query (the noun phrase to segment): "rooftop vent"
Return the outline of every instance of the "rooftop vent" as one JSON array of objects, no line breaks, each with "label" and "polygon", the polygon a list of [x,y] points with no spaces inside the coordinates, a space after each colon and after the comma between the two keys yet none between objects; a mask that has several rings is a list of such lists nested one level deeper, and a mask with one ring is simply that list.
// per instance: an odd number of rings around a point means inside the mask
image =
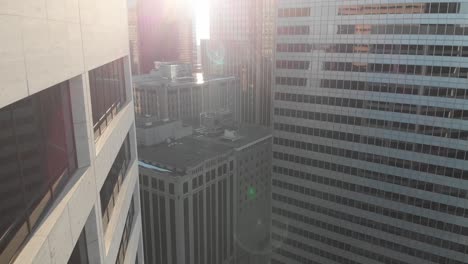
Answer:
[{"label": "rooftop vent", "polygon": [[234,142],[240,140],[242,137],[238,135],[237,131],[233,130],[226,130],[228,129],[224,130],[224,135],[220,138]]}]

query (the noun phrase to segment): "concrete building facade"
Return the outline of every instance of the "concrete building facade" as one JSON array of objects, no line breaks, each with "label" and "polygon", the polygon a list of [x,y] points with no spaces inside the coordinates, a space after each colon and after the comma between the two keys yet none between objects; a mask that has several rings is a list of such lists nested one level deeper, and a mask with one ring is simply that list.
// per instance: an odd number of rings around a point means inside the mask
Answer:
[{"label": "concrete building facade", "polygon": [[138,176],[131,77],[130,73],[126,1],[95,1],[91,0],[63,1],[40,1],[6,0],[0,4],[0,27],[2,58],[0,62],[0,121],[1,125],[0,146],[0,263],[81,263],[143,263]]},{"label": "concrete building facade", "polygon": [[278,246],[271,263],[468,263],[468,180],[467,142],[468,130],[467,76],[468,72],[468,28],[466,24],[468,1],[439,2],[435,1],[278,1],[274,100],[273,191],[272,239]]},{"label": "concrete building facade", "polygon": [[236,133],[222,137],[210,137],[198,135],[189,136],[167,143],[139,148],[140,158],[140,176],[145,248],[145,262],[150,263],[190,264],[215,263],[248,263],[249,259],[253,263],[264,263],[267,257],[263,253],[263,247],[269,240],[270,207],[269,203],[271,195],[271,135],[268,129],[260,127],[243,127]]},{"label": "concrete building facade", "polygon": [[[200,74],[192,76],[191,70],[175,70],[183,65],[176,65],[168,64],[161,65],[159,70],[148,74],[133,77],[135,97],[135,112],[138,119],[157,121],[166,120],[180,120],[192,123],[198,123],[200,118],[200,113],[216,111],[222,109],[231,111],[235,119],[239,119],[240,106],[239,101],[239,85],[238,81],[235,77],[211,76],[204,76]],[[173,69],[167,69],[173,66],[176,67]]]}]

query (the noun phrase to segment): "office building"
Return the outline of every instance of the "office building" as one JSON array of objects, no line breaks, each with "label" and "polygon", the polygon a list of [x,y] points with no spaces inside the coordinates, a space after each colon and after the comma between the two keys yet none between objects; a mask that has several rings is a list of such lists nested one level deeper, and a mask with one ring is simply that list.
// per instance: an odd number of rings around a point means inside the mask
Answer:
[{"label": "office building", "polygon": [[140,73],[145,74],[149,73],[153,68],[155,61],[176,61],[191,64],[197,64],[196,53],[195,22],[194,13],[190,1],[186,0],[138,0],[137,5],[138,32],[139,50]]},{"label": "office building", "polygon": [[68,263],[72,264],[95,263],[143,263],[139,193],[134,117],[128,50],[127,13],[125,1],[47,1],[30,1],[3,1],[0,7],[0,27],[2,58],[0,65],[0,125],[0,263]]},{"label": "office building", "polygon": [[241,0],[237,1],[223,0],[213,0],[210,6],[210,40],[201,40],[201,60],[203,72],[207,74],[216,74],[233,75],[240,79],[241,93],[241,111],[242,122],[269,126],[271,118],[271,78],[273,62],[273,46],[275,7],[276,0]]},{"label": "office building", "polygon": [[430,1],[278,1],[274,101],[274,114],[272,238],[278,246],[271,263],[425,263],[468,263],[468,163],[467,159],[468,115],[467,91],[468,53],[467,1],[438,2]]},{"label": "office building", "polygon": [[[263,255],[256,255],[269,240],[271,185],[271,135],[268,129],[260,127],[243,127],[236,131],[229,131],[218,136],[192,135],[151,146],[139,148],[140,160],[140,178],[144,233],[145,263],[192,264],[243,263],[249,259],[255,263],[267,257]],[[244,262],[237,262],[238,257]]]},{"label": "office building", "polygon": [[137,126],[140,127],[139,123],[157,123],[157,121],[172,120],[181,120],[187,123],[199,126],[200,113],[217,111],[223,109],[232,113],[235,119],[239,118],[240,107],[239,102],[239,85],[238,81],[235,77],[215,76],[205,76],[201,74],[192,75],[192,66],[187,64],[167,63],[157,63],[157,68],[148,74],[140,75],[133,78],[135,96],[135,110],[137,118]]},{"label": "office building", "polygon": [[140,75],[140,58],[139,45],[140,45],[138,37],[138,18],[137,0],[128,0],[128,25],[129,37],[130,59],[131,65],[132,75]]}]

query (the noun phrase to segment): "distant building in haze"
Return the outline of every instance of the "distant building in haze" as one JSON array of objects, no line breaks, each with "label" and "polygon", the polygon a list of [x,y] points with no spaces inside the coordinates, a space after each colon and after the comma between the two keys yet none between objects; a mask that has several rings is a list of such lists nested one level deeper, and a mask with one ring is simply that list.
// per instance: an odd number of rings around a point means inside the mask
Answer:
[{"label": "distant building in haze", "polygon": [[186,0],[138,0],[137,6],[138,34],[140,73],[148,73],[153,69],[154,61],[175,61],[192,64],[197,62],[196,56],[195,19],[191,4]]},{"label": "distant building in haze", "polygon": [[233,75],[239,78],[241,90],[241,122],[269,126],[271,117],[271,79],[273,60],[273,47],[275,8],[275,0],[241,0],[237,1],[225,0],[212,0],[210,11],[210,40],[202,40],[201,47],[201,61],[204,73],[211,74],[224,74]]},{"label": "distant building in haze", "polygon": [[136,75],[140,74],[140,51],[138,35],[139,34],[138,29],[138,18],[136,0],[128,1],[128,23],[129,39],[130,59],[132,71],[132,75]]},{"label": "distant building in haze", "polygon": [[239,120],[239,87],[238,80],[234,77],[206,77],[201,74],[192,75],[192,66],[188,64],[182,64],[162,63],[158,65],[159,69],[147,74],[133,77],[135,104],[135,109],[137,120],[137,126],[140,126],[138,120],[143,119],[145,123],[149,122],[165,120],[180,120],[193,124],[199,123],[200,113],[216,111],[223,109],[231,112],[235,120]]}]

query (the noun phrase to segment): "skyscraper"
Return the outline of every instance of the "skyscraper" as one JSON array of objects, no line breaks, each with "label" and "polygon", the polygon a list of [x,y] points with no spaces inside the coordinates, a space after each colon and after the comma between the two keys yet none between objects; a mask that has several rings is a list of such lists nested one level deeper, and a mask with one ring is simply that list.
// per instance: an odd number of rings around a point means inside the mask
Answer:
[{"label": "skyscraper", "polygon": [[272,238],[278,248],[274,253],[272,263],[468,263],[468,161],[466,141],[468,137],[468,28],[466,24],[468,12],[468,2],[350,1],[279,1],[277,14],[276,63],[274,78],[274,117]]},{"label": "skyscraper", "polygon": [[269,126],[271,117],[271,74],[273,62],[273,45],[275,6],[275,0],[241,0],[237,1],[225,0],[212,0],[210,8],[210,40],[202,40],[201,47],[202,65],[204,73],[211,75],[216,74],[233,75],[239,78],[241,87],[241,114],[243,122]]},{"label": "skyscraper", "polygon": [[137,159],[132,94],[129,65],[126,4],[124,0],[116,1],[105,0],[101,1],[86,0],[74,3],[63,1],[31,1],[16,0],[3,2],[0,6],[0,26],[2,58],[0,62],[0,158],[0,263],[67,263],[72,264],[95,263],[141,263],[143,259]]},{"label": "skyscraper", "polygon": [[196,63],[196,46],[194,14],[190,1],[184,0],[139,0],[137,4],[138,30],[139,53],[140,67],[141,73],[149,73],[154,67],[154,61],[170,61],[194,64]]},{"label": "skyscraper", "polygon": [[138,30],[138,15],[137,4],[136,0],[128,0],[128,17],[129,39],[130,59],[132,70],[132,75],[136,75],[140,74],[140,52]]}]

